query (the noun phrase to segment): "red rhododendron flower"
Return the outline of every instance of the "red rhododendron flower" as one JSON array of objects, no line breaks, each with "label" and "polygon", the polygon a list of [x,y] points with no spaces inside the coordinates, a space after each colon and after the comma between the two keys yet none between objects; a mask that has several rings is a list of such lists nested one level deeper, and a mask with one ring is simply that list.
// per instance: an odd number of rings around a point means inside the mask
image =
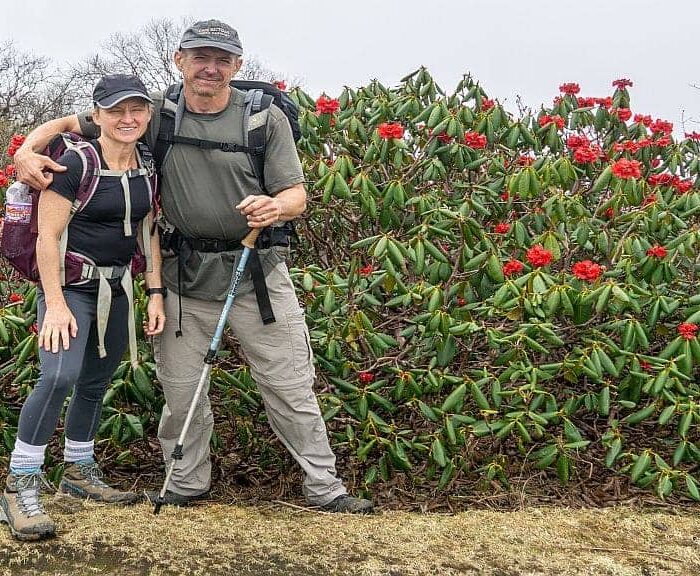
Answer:
[{"label": "red rhododendron flower", "polygon": [[650,128],[653,133],[658,133],[671,134],[673,130],[673,124],[670,122],[659,119],[650,124]]},{"label": "red rhododendron flower", "polygon": [[373,266],[371,264],[367,264],[369,265],[364,266],[359,269],[359,272],[360,276],[365,277],[371,275],[374,270]]},{"label": "red rhododendron flower", "polygon": [[368,371],[358,372],[358,377],[361,383],[366,384],[372,383],[375,377],[373,373]]},{"label": "red rhododendron flower", "polygon": [[536,245],[527,250],[526,257],[530,264],[536,267],[546,266],[552,262],[553,256],[551,252],[540,245]]},{"label": "red rhododendron flower", "polygon": [[599,155],[597,151],[593,149],[588,146],[582,146],[575,149],[573,157],[575,162],[583,164],[592,162],[596,161]]},{"label": "red rhododendron flower", "polygon": [[494,226],[494,232],[498,234],[505,234],[509,232],[510,228],[510,224],[504,222],[500,223],[499,223]]},{"label": "red rhododendron flower", "polygon": [[598,264],[593,262],[590,260],[584,260],[573,265],[572,269],[572,273],[579,279],[591,282],[597,280],[603,271],[603,267]]},{"label": "red rhododendron flower", "polygon": [[483,99],[481,104],[481,108],[483,111],[487,111],[491,109],[495,106],[495,101],[491,99],[485,98],[487,99]]},{"label": "red rhododendron flower", "polygon": [[10,144],[8,145],[7,154],[9,157],[13,157],[16,152],[19,148],[24,142],[26,137],[20,134],[13,134],[11,137]]},{"label": "red rhododendron flower", "polygon": [[633,86],[633,82],[631,80],[624,78],[620,79],[617,79],[612,82],[612,86],[617,88],[619,89],[623,89],[626,87],[631,87]]},{"label": "red rhododendron flower", "polygon": [[442,133],[437,136],[437,139],[441,142],[445,144],[448,144],[452,142],[453,138],[446,133]]},{"label": "red rhododendron flower", "polygon": [[464,133],[464,143],[471,148],[476,149],[481,149],[485,148],[487,144],[487,140],[486,136],[473,131],[469,131]]},{"label": "red rhododendron flower", "polygon": [[687,192],[692,189],[693,185],[692,180],[688,179],[681,179],[678,177],[673,177],[672,185],[679,194],[683,194]]},{"label": "red rhododendron flower", "polygon": [[316,112],[319,114],[332,114],[338,111],[340,108],[339,99],[332,99],[325,95],[321,95],[316,102]]},{"label": "red rhododendron flower", "polygon": [[5,167],[5,168],[4,172],[6,176],[11,178],[15,176],[16,172],[16,169],[14,164],[10,164]]},{"label": "red rhododendron flower", "polygon": [[392,139],[398,139],[403,137],[404,131],[404,127],[399,123],[391,122],[380,123],[377,129],[378,133],[380,137],[387,140]]},{"label": "red rhododendron flower", "polygon": [[628,121],[632,116],[632,113],[630,109],[626,108],[620,108],[615,111],[615,113],[620,120],[624,122]]},{"label": "red rhododendron flower", "polygon": [[527,166],[531,165],[534,161],[534,157],[528,155],[522,154],[518,156],[517,163],[517,164],[521,166]]},{"label": "red rhododendron flower", "polygon": [[613,207],[609,207],[605,210],[604,214],[607,219],[610,219],[614,218],[615,214],[615,211]]},{"label": "red rhododendron flower", "polygon": [[694,131],[690,133],[685,133],[685,138],[697,141],[700,140],[700,133],[695,131]]},{"label": "red rhododendron flower", "polygon": [[541,128],[554,122],[558,129],[562,129],[565,124],[564,119],[557,115],[550,116],[545,114],[540,117],[538,122]]},{"label": "red rhododendron flower", "polygon": [[560,93],[561,92],[568,95],[574,95],[580,93],[580,88],[578,83],[565,83],[559,86]]},{"label": "red rhododendron flower", "polygon": [[573,149],[583,146],[589,146],[590,142],[586,136],[582,135],[570,135],[567,139],[566,144],[568,148]]},{"label": "red rhododendron flower", "polygon": [[9,296],[8,298],[9,302],[14,303],[22,302],[23,301],[23,297],[22,295],[18,293],[12,292]]},{"label": "red rhododendron flower", "polygon": [[577,99],[578,106],[581,108],[592,107],[596,104],[596,99],[592,97],[584,97],[579,96]]},{"label": "red rhododendron flower", "polygon": [[663,173],[659,174],[653,174],[648,177],[647,181],[649,185],[654,186],[667,185],[673,183],[673,175],[669,173]]},{"label": "red rhododendron flower", "polygon": [[651,116],[647,115],[635,114],[634,117],[634,122],[636,123],[640,123],[647,127],[651,125],[653,121]]},{"label": "red rhododendron flower", "polygon": [[0,187],[3,187],[7,185],[9,181],[8,177],[6,176],[4,172],[0,171]]},{"label": "red rhododendron flower", "polygon": [[660,259],[664,258],[667,254],[667,250],[663,246],[655,245],[646,251],[647,256],[654,257]]},{"label": "red rhododendron flower", "polygon": [[595,98],[595,103],[600,106],[606,108],[610,108],[612,105],[612,97],[608,96],[609,97],[599,98]]},{"label": "red rhododendron flower", "polygon": [[277,80],[272,83],[281,91],[286,91],[287,88],[286,83],[284,80]]},{"label": "red rhododendron flower", "polygon": [[681,337],[687,340],[691,340],[695,338],[698,330],[698,326],[693,323],[683,323],[678,326],[678,332]]},{"label": "red rhododendron flower", "polygon": [[34,322],[29,328],[29,332],[33,334],[38,334],[38,326],[36,322]]},{"label": "red rhododendron flower", "polygon": [[672,142],[670,136],[666,135],[665,135],[652,142],[655,145],[661,147],[665,147],[670,146]]},{"label": "red rhododendron flower", "polygon": [[641,141],[637,142],[631,141],[624,141],[626,142],[613,143],[613,150],[616,152],[628,152],[634,154],[638,152],[641,148],[646,147],[646,142]]},{"label": "red rhododendron flower", "polygon": [[523,270],[524,266],[522,263],[516,260],[510,260],[503,265],[503,274],[506,276],[510,276],[518,274]]},{"label": "red rhododendron flower", "polygon": [[617,177],[622,179],[639,178],[641,175],[641,163],[635,160],[620,159],[612,165],[612,173]]}]

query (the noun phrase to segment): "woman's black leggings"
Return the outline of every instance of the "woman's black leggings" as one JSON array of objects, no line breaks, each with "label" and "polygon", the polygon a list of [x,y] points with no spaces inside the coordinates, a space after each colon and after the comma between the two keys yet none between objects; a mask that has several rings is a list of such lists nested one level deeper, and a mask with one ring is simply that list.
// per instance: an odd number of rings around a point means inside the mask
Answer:
[{"label": "woman's black leggings", "polygon": [[[113,296],[105,338],[106,358],[99,358],[96,320],[97,306],[97,294],[66,288],[64,294],[67,304],[77,321],[78,332],[76,337],[70,339],[69,351],[63,350],[62,344],[58,353],[49,352],[41,348],[39,352],[41,373],[38,381],[21,410],[18,428],[18,438],[27,444],[36,445],[45,445],[55,431],[62,408],[68,395],[74,390],[66,413],[65,426],[65,435],[73,441],[86,442],[94,439],[100,420],[103,397],[109,383],[124,354],[128,338],[128,301],[124,294]],[[38,326],[42,325],[46,309],[44,294],[38,289]]]}]

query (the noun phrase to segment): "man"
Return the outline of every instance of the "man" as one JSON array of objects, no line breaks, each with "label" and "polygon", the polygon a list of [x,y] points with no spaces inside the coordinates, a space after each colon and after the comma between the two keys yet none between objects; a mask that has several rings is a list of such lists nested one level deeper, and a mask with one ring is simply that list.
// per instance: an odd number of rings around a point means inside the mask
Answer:
[{"label": "man", "polygon": [[[262,190],[246,153],[207,149],[175,142],[165,155],[161,169],[162,210],[169,229],[174,228],[176,252],[163,251],[163,280],[171,295],[166,301],[165,312],[170,319],[162,335],[153,340],[158,375],[166,398],[158,433],[165,459],[169,459],[182,427],[202,369],[202,359],[211,339],[226,295],[240,241],[249,229],[273,227],[296,218],[304,211],[306,202],[303,174],[288,121],[281,110],[273,105],[267,109],[264,178],[266,192]],[[285,247],[271,235],[268,248],[259,250],[269,300],[276,321],[264,324],[251,280],[246,278],[235,300],[229,321],[249,364],[264,401],[271,427],[305,472],[303,492],[310,504],[335,512],[372,512],[372,502],[349,496],[335,471],[335,457],[329,446],[326,429],[313,390],[314,371],[308,332],[284,259]],[[173,60],[183,79],[175,125],[177,136],[221,142],[244,142],[242,118],[246,95],[228,85],[242,65],[242,46],[236,31],[225,23],[211,20],[196,23],[185,31]],[[177,462],[165,503],[184,506],[207,495],[211,478],[209,443],[214,423],[208,396],[202,395],[185,442],[184,458]],[[52,177],[41,172],[61,169],[49,159],[38,154],[57,131],[76,131],[88,136],[96,133],[89,112],[48,122],[31,133],[14,158],[20,179],[36,187],[46,188]],[[164,95],[152,94],[156,108],[146,139],[153,149],[158,139]]]}]

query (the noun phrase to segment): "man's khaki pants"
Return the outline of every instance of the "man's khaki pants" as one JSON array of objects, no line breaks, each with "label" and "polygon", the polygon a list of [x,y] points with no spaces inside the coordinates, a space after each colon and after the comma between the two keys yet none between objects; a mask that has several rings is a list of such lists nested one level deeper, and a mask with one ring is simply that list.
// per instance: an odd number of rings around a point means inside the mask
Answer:
[{"label": "man's khaki pants", "polygon": [[[285,264],[280,262],[266,277],[269,296],[276,319],[275,323],[263,325],[254,292],[237,295],[228,318],[229,324],[242,349],[264,401],[268,419],[273,430],[302,468],[305,475],[303,492],[311,505],[322,505],[347,492],[335,471],[335,457],[329,445],[326,428],[312,387],[315,376],[307,326]],[[175,333],[178,328],[178,295],[171,292],[165,304],[167,321],[164,332],[154,340],[157,375],[165,394],[166,404],[163,409],[158,434],[165,460],[169,461],[184,424],[191,401],[203,369],[203,358],[209,347],[224,303],[182,297],[182,337],[176,338]],[[197,495],[209,490],[211,479],[209,445],[213,427],[213,417],[207,393],[200,400],[184,443],[183,458],[175,466],[170,489],[181,495]]]}]

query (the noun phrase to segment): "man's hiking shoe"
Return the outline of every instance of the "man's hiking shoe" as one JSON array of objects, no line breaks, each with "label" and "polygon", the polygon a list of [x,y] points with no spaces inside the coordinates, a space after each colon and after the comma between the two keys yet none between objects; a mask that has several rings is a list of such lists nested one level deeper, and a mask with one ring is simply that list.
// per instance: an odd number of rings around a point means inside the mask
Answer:
[{"label": "man's hiking shoe", "polygon": [[8,474],[5,491],[0,498],[0,522],[7,523],[13,536],[20,540],[37,540],[53,536],[56,530],[55,524],[44,510],[39,500],[40,488],[45,481],[41,472],[29,474]]},{"label": "man's hiking shoe", "polygon": [[[209,497],[209,491],[196,495],[183,495],[167,490],[164,497],[163,505],[167,505],[181,507],[186,507],[198,501],[205,500]],[[158,491],[146,491],[146,495],[148,499],[152,504],[156,503],[160,494],[160,490]]]},{"label": "man's hiking shoe", "polygon": [[67,494],[79,498],[103,503],[132,504],[142,500],[141,496],[133,492],[123,492],[111,487],[102,480],[103,474],[96,463],[93,461],[84,463],[80,462],[67,463],[64,472],[58,491],[63,494]]},{"label": "man's hiking shoe", "polygon": [[321,510],[329,512],[342,513],[368,514],[373,512],[374,509],[373,504],[370,500],[355,497],[345,494],[337,497],[329,503],[321,507]]}]

